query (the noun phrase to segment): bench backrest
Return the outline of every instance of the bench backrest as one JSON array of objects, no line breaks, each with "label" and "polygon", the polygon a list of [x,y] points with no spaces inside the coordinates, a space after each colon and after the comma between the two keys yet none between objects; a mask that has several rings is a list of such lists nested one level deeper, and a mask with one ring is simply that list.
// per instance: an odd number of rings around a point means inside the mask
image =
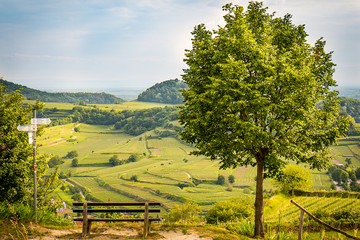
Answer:
[{"label": "bench backrest", "polygon": [[[130,213],[143,213],[145,212],[145,208],[136,208],[138,209],[130,208],[119,208],[115,209],[97,208],[88,208],[91,207],[102,206],[109,207],[120,206],[127,207],[140,206],[144,206],[148,203],[148,207],[155,206],[159,206],[162,204],[153,202],[146,203],[142,202],[142,203],[137,202],[133,203],[104,203],[92,202],[88,202],[87,205],[87,211],[88,213],[101,212],[109,213],[113,212]],[[150,213],[159,213],[161,209],[148,209],[149,214]],[[75,202],[74,201],[73,206],[84,206],[84,203],[80,202]],[[73,209],[73,212],[82,212],[85,210],[83,209]]]}]

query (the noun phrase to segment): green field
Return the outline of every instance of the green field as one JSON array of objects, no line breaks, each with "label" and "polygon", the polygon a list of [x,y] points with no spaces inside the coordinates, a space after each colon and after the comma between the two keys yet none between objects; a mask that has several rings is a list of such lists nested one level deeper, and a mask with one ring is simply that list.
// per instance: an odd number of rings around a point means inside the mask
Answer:
[{"label": "green field", "polygon": [[338,140],[338,144],[334,146],[332,146],[331,151],[333,158],[340,163],[344,165],[346,164],[345,160],[350,157],[352,164],[353,167],[360,167],[360,136],[355,136],[353,137],[343,138]]},{"label": "green field", "polygon": [[[174,106],[176,105],[169,104],[165,104],[148,102],[128,101],[129,102],[125,102],[117,104],[90,104],[86,106],[81,106],[84,107],[92,108],[95,106],[100,109],[107,110],[136,110],[152,108],[157,107]],[[45,108],[56,108],[60,110],[70,110],[75,107],[80,105],[76,104],[66,103],[59,103],[47,102],[43,104],[45,104]],[[32,100],[25,100],[24,102],[28,104],[35,104],[36,101]]]}]

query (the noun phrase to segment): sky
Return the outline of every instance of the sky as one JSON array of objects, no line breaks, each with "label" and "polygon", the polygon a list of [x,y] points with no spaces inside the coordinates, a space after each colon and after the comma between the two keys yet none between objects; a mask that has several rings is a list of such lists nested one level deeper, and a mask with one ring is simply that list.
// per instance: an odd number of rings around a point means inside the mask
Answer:
[{"label": "sky", "polygon": [[[218,25],[224,25],[222,6],[230,1],[220,0],[30,0],[0,0],[0,77],[12,82],[41,90],[54,91],[102,91],[106,89],[145,89],[157,83],[171,79],[180,78],[186,65],[183,61],[185,49],[191,49],[191,32],[196,25],[204,23],[208,29],[217,29]],[[309,34],[308,41],[311,45],[319,38],[323,36],[327,43],[325,51],[333,51],[333,61],[337,64],[334,76],[341,88],[360,88],[360,0],[265,0],[263,5],[269,7],[269,12],[276,12],[276,17],[281,17],[288,13],[292,14],[294,25],[305,24],[305,30]],[[234,0],[233,3],[247,7],[248,1]]]}]

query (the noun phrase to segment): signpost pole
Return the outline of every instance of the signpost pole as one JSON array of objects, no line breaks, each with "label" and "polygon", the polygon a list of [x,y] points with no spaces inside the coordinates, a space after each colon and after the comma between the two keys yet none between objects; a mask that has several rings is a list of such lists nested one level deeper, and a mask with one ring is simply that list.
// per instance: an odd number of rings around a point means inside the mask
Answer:
[{"label": "signpost pole", "polygon": [[[37,169],[36,160],[36,131],[34,131],[32,132],[33,142],[33,154],[34,172],[34,204],[35,218],[35,222],[37,222],[37,178],[36,173]],[[33,109],[33,118],[36,118],[36,109]]]},{"label": "signpost pole", "polygon": [[47,125],[51,123],[51,120],[48,118],[36,118],[36,110],[34,107],[33,112],[33,117],[31,120],[31,125],[20,125],[16,128],[20,131],[28,131],[29,133],[29,141],[30,145],[32,142],[33,146],[33,155],[34,175],[34,207],[35,213],[34,211],[35,218],[35,222],[37,222],[37,178],[36,173],[37,169],[36,158],[36,139],[37,125]]}]

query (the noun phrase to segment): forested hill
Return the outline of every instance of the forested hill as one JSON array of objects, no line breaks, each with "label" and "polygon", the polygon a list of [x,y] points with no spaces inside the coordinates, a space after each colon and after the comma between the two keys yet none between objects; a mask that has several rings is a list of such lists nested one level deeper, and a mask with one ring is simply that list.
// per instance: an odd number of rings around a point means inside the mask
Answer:
[{"label": "forested hill", "polygon": [[172,80],[168,80],[160,83],[158,83],[151,87],[146,90],[138,96],[137,101],[152,102],[162,103],[173,104],[182,104],[183,102],[183,98],[181,94],[182,93],[177,90],[187,88],[187,86],[183,81],[176,79]]},{"label": "forested hill", "polygon": [[55,93],[51,93],[30,88],[4,80],[0,80],[0,84],[6,87],[9,92],[12,92],[22,88],[21,93],[26,99],[31,100],[41,99],[42,102],[50,102],[73,103],[78,103],[82,101],[87,104],[114,104],[124,102],[124,100],[113,95],[105,93],[87,93],[83,92],[77,93],[67,93],[63,92]]}]

